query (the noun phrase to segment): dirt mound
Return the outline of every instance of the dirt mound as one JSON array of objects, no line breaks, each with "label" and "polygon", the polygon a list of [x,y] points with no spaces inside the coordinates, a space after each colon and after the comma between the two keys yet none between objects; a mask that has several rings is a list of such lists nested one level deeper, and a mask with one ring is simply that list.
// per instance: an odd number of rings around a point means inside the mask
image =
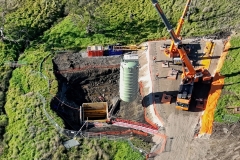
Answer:
[{"label": "dirt mound", "polygon": [[213,133],[210,138],[210,149],[208,152],[207,159],[211,160],[220,159],[220,160],[233,159],[235,160],[240,159],[240,134],[239,136],[240,130],[240,122],[233,124],[224,124],[216,123],[214,124]]},{"label": "dirt mound", "polygon": [[236,123],[230,124],[214,123],[213,132],[211,136],[211,139],[221,139],[225,137],[226,138],[230,137],[228,136],[234,137],[238,137],[238,135],[240,139],[240,134],[239,136],[240,130],[240,122]]},{"label": "dirt mound", "polygon": [[82,105],[82,103],[107,101],[105,102],[111,103],[111,99],[118,95],[119,87],[119,82],[118,84],[119,76],[119,72],[120,74],[119,68],[115,68],[113,69],[100,69],[88,70],[84,72],[73,75],[74,76],[70,78],[70,81],[69,86],[66,92],[66,96],[69,101],[71,101],[75,102],[78,106]]},{"label": "dirt mound", "polygon": [[226,39],[233,33],[230,31],[219,31],[221,32],[217,32],[213,34],[206,36],[206,38],[215,39]]}]

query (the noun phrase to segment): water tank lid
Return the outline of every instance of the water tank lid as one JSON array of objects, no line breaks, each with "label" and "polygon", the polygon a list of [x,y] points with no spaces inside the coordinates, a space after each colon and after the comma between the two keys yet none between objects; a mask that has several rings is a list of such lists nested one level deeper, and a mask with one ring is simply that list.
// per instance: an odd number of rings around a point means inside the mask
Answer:
[{"label": "water tank lid", "polygon": [[97,50],[103,50],[103,47],[101,46],[96,46]]},{"label": "water tank lid", "polygon": [[104,50],[103,47],[104,46],[88,46],[87,49],[88,51],[92,50],[90,51],[95,51]]},{"label": "water tank lid", "polygon": [[177,57],[173,58],[173,60],[180,61],[181,61],[181,58],[178,57],[176,58]]},{"label": "water tank lid", "polygon": [[91,46],[88,46],[87,49],[87,51],[90,51],[91,50]]},{"label": "water tank lid", "polygon": [[127,55],[124,55],[124,60],[129,60],[138,61],[138,54],[131,54]]}]

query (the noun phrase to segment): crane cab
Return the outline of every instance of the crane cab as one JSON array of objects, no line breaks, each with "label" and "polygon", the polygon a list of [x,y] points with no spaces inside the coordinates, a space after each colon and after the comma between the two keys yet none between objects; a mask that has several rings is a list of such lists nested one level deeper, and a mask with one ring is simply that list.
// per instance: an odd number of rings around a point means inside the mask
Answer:
[{"label": "crane cab", "polygon": [[177,109],[188,110],[189,110],[189,107],[192,95],[193,90],[193,86],[194,82],[193,82],[186,84],[182,84],[180,85],[177,97],[176,106]]}]

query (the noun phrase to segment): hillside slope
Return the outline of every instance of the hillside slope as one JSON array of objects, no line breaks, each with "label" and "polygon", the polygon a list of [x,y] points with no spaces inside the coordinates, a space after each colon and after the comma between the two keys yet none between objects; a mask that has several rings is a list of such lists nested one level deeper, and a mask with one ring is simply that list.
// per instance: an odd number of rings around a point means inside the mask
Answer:
[{"label": "hillside slope", "polygon": [[[35,93],[40,92],[47,100],[46,107],[48,112],[53,116],[60,126],[64,127],[62,120],[57,115],[51,111],[49,103],[52,97],[47,94],[47,84],[45,80],[33,73],[39,71],[40,64],[45,57],[51,54],[44,64],[44,69],[43,73],[47,75],[51,82],[50,90],[52,94],[56,93],[58,88],[56,80],[52,72],[52,64],[51,59],[56,53],[52,52],[53,49],[69,49],[80,50],[91,44],[106,44],[119,42],[127,44],[134,44],[153,39],[157,39],[163,37],[169,37],[166,30],[157,13],[152,5],[150,0],[102,0],[89,2],[76,0],[64,1],[55,0],[47,1],[36,0],[6,1],[0,0],[0,11],[7,13],[1,18],[0,25],[4,27],[4,38],[1,34],[0,51],[0,68],[1,72],[0,77],[0,117],[0,123],[2,139],[1,148],[1,159],[26,159],[30,158],[41,159],[64,159],[68,158],[73,159],[86,157],[104,159],[116,159],[124,157],[124,159],[132,159],[141,155],[131,150],[129,146],[124,142],[102,142],[98,144],[94,141],[89,142],[84,140],[81,146],[70,150],[66,150],[61,143],[65,140],[49,122],[42,110],[43,105],[41,100]],[[191,12],[190,20],[185,22],[181,35],[185,37],[200,36],[233,30],[239,30],[239,20],[238,16],[240,12],[238,8],[240,1],[236,0],[229,1],[225,0],[220,1],[216,0],[207,1],[203,0],[193,0],[190,10]],[[185,4],[185,0],[161,0],[162,7],[174,27],[175,27],[183,9]],[[13,70],[9,67],[4,66],[5,61],[16,61],[20,60],[28,64],[28,65]],[[103,152],[101,155],[94,154],[102,148]]]}]

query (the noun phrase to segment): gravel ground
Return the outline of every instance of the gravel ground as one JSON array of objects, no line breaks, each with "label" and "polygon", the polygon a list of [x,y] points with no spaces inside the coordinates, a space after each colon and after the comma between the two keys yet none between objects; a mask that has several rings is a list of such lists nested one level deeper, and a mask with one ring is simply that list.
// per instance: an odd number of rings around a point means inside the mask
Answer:
[{"label": "gravel ground", "polygon": [[[168,105],[164,104],[157,104],[157,110],[162,118],[164,119],[164,123],[165,133],[168,137],[169,142],[166,146],[165,151],[154,158],[154,159],[159,160],[165,159],[174,160],[198,160],[207,159],[211,160],[218,159],[224,160],[225,159],[240,159],[239,154],[240,147],[238,141],[240,137],[238,133],[239,133],[239,124],[231,125],[214,124],[214,131],[209,139],[199,138],[194,138],[195,133],[199,127],[199,119],[202,112],[187,112],[176,110],[173,102],[173,104]],[[175,88],[179,83],[175,81],[167,80],[162,79],[159,83],[158,80],[153,81],[155,87],[154,88],[153,92],[158,94],[162,94],[162,92],[167,90],[173,91],[179,88]],[[159,40],[155,42],[149,42],[149,48],[148,52],[150,55],[149,59],[151,63],[151,57],[155,56],[157,57],[157,61],[162,60],[170,60],[161,52],[160,47],[163,43],[167,43],[167,41],[160,42]],[[213,74],[217,65],[218,59],[222,52],[223,46],[222,40],[215,40],[216,44],[213,56],[215,57],[211,62],[211,64],[209,69],[212,75]],[[155,64],[152,62],[152,70],[153,76],[158,72],[164,76],[165,76],[166,72],[163,68],[159,67],[162,64]],[[204,46],[205,41],[200,41],[200,45],[198,52],[200,54],[202,53]],[[162,139],[157,137],[153,137],[153,141],[157,144],[162,144]],[[186,39],[185,42],[192,41]],[[156,88],[158,85],[159,89]]]}]

